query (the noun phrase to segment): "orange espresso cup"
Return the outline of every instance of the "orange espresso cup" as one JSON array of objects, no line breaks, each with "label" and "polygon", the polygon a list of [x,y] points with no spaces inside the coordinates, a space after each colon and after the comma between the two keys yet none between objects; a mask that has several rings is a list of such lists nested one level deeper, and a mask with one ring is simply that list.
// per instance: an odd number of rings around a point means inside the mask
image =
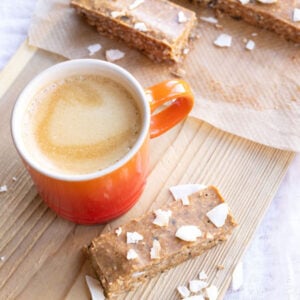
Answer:
[{"label": "orange espresso cup", "polygon": [[[194,101],[193,95],[189,86],[186,82],[180,79],[174,79],[165,81],[144,90],[139,82],[126,70],[112,63],[91,59],[79,59],[59,63],[42,72],[28,84],[18,98],[13,111],[11,125],[13,139],[17,150],[35,185],[40,195],[47,205],[63,218],[81,224],[90,224],[103,223],[113,219],[125,213],[136,203],[144,188],[148,172],[149,148],[149,140],[162,134],[183,120],[192,109]],[[100,75],[116,82],[125,88],[134,98],[141,115],[141,129],[134,145],[122,158],[115,163],[101,170],[87,174],[64,174],[47,168],[47,166],[37,161],[27,148],[21,133],[22,121],[26,108],[32,100],[33,96],[46,86],[52,83],[70,76],[87,74]],[[160,107],[158,113],[153,112]]]}]

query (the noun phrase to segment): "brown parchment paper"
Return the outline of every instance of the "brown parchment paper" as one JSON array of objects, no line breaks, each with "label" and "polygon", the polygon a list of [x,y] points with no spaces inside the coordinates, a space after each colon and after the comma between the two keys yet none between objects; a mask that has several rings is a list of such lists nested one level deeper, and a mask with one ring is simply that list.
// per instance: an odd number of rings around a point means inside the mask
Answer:
[{"label": "brown parchment paper", "polygon": [[[286,150],[300,152],[300,45],[286,41],[272,33],[249,25],[241,21],[234,20],[225,16],[218,16],[220,27],[200,20],[200,16],[213,16],[213,11],[194,6],[186,1],[175,1],[196,11],[199,19],[196,31],[198,38],[193,41],[189,53],[181,66],[186,72],[183,78],[190,83],[195,95],[196,103],[191,116],[205,121],[223,130],[259,143]],[[135,50],[129,48],[123,43],[100,36],[93,27],[89,26],[69,5],[69,0],[39,0],[34,15],[29,33],[29,43],[42,49],[59,54],[69,59],[80,58],[90,58],[105,59],[105,51],[109,49],[118,49],[126,53],[124,58],[115,62],[128,70],[146,87],[173,76],[174,66],[154,63]],[[233,37],[231,48],[219,48],[213,45],[214,40],[222,33],[227,33]],[[100,51],[91,56],[87,47],[98,42],[102,47]],[[245,49],[245,42],[249,39],[254,40],[256,45],[254,50],[250,51]]]}]

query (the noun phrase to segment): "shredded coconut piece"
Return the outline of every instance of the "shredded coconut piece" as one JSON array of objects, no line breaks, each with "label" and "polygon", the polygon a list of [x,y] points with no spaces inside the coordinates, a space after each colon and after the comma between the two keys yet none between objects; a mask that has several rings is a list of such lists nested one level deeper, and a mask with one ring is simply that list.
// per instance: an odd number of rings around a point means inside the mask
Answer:
[{"label": "shredded coconut piece", "polygon": [[251,1],[249,0],[239,0],[240,3],[244,5],[249,3]]},{"label": "shredded coconut piece", "polygon": [[99,281],[87,275],[85,276],[86,282],[87,284],[91,295],[91,299],[94,300],[105,300],[105,298],[102,287],[101,286]]},{"label": "shredded coconut piece", "polygon": [[160,257],[161,246],[158,240],[154,239],[153,242],[153,246],[150,251],[150,255],[151,259],[159,259]]},{"label": "shredded coconut piece", "polygon": [[134,28],[139,31],[143,32],[147,32],[148,30],[145,24],[146,23],[140,22],[138,22],[134,24]]},{"label": "shredded coconut piece", "polygon": [[222,227],[225,223],[227,216],[229,212],[229,208],[227,203],[223,203],[218,205],[209,211],[208,211],[206,215],[215,226],[219,228],[220,227]]},{"label": "shredded coconut piece", "polygon": [[129,9],[132,10],[136,8],[144,2],[144,0],[135,0],[130,6],[129,4]]},{"label": "shredded coconut piece", "polygon": [[246,49],[251,51],[252,50],[255,48],[255,42],[252,40],[248,40],[245,47],[246,47]]},{"label": "shredded coconut piece", "polygon": [[219,294],[217,287],[214,285],[212,285],[206,288],[206,297],[210,300],[216,300],[218,296],[218,292]]},{"label": "shredded coconut piece", "polygon": [[185,225],[180,227],[179,227],[175,234],[175,236],[182,240],[189,242],[197,241],[195,240],[198,239],[196,238],[201,237],[202,233],[200,229],[196,226],[192,225]]},{"label": "shredded coconut piece", "polygon": [[233,272],[232,277],[231,287],[233,291],[237,291],[238,290],[242,287],[243,281],[243,267],[242,262],[239,262],[236,266]]},{"label": "shredded coconut piece", "polygon": [[200,291],[208,286],[208,283],[206,281],[200,280],[191,280],[189,283],[189,288],[192,293],[196,293],[200,292]]},{"label": "shredded coconut piece", "polygon": [[7,190],[7,185],[2,185],[4,186],[0,186],[0,193],[3,192],[7,192],[8,188]]},{"label": "shredded coconut piece", "polygon": [[205,17],[204,16],[200,17],[201,20],[205,22],[207,22],[211,24],[217,24],[218,22],[218,20],[216,18],[212,17]]},{"label": "shredded coconut piece", "polygon": [[172,213],[170,210],[165,211],[160,209],[159,209],[154,212],[156,216],[156,217],[153,222],[153,224],[163,227],[161,226],[168,226],[169,222],[169,218],[171,217]]},{"label": "shredded coconut piece", "polygon": [[13,176],[15,177],[12,177],[13,182],[14,181],[17,181],[17,177]]},{"label": "shredded coconut piece", "polygon": [[133,249],[129,249],[127,253],[127,260],[132,260],[137,258],[138,256],[137,252]]},{"label": "shredded coconut piece", "polygon": [[185,206],[191,205],[190,204],[190,202],[188,196],[183,196],[181,200],[182,200],[182,204]]},{"label": "shredded coconut piece", "polygon": [[132,274],[132,277],[135,278],[139,277],[144,275],[146,273],[143,271],[139,272],[136,272]]},{"label": "shredded coconut piece", "polygon": [[202,270],[199,274],[198,278],[201,280],[205,280],[209,278],[208,277],[207,274],[203,271]]},{"label": "shredded coconut piece", "polygon": [[110,13],[112,18],[116,18],[120,17],[124,15],[124,12],[122,11],[113,11]]},{"label": "shredded coconut piece", "polygon": [[122,228],[120,227],[116,229],[115,232],[117,236],[120,236],[122,232]]},{"label": "shredded coconut piece", "polygon": [[232,42],[232,37],[230,35],[226,34],[220,34],[214,42],[215,45],[219,47],[230,47]]},{"label": "shredded coconut piece", "polygon": [[5,260],[5,256],[1,256],[0,259],[2,262]]},{"label": "shredded coconut piece", "polygon": [[101,50],[102,46],[99,44],[93,44],[87,47],[87,48],[89,51],[89,56],[92,56],[93,55],[100,50]]},{"label": "shredded coconut piece", "polygon": [[188,20],[185,14],[183,14],[185,13],[181,11],[179,12],[178,13],[178,17],[177,15],[178,19],[177,18],[178,22],[179,23],[186,23]]},{"label": "shredded coconut piece", "polygon": [[259,2],[265,4],[270,4],[275,3],[278,1],[276,0],[256,0]]},{"label": "shredded coconut piece", "polygon": [[299,22],[300,20],[300,8],[294,8],[293,13],[293,22]]},{"label": "shredded coconut piece", "polygon": [[177,290],[180,295],[185,299],[190,296],[190,292],[188,288],[185,286],[180,286],[176,288],[178,289]]},{"label": "shredded coconut piece", "polygon": [[111,62],[121,59],[125,56],[125,53],[117,49],[111,49],[106,51],[106,60],[110,62]]},{"label": "shredded coconut piece", "polygon": [[127,232],[127,244],[133,244],[137,243],[142,240],[143,240],[143,236],[140,234],[136,232]]},{"label": "shredded coconut piece", "polygon": [[208,187],[202,184],[184,184],[182,185],[178,185],[170,187],[169,189],[172,195],[175,200],[179,200],[183,198],[184,196],[188,196],[205,188]]}]

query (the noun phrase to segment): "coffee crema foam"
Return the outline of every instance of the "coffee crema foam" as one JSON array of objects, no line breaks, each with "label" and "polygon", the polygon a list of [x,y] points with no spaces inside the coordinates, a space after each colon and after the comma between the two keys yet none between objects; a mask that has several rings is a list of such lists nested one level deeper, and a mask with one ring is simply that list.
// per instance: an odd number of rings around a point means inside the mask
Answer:
[{"label": "coffee crema foam", "polygon": [[141,115],[133,96],[122,86],[114,81],[97,75],[81,75],[67,78],[54,83],[40,91],[33,99],[27,108],[23,122],[23,138],[27,149],[33,159],[50,170],[65,174],[86,174],[101,170],[113,164],[125,156],[135,143],[139,135],[141,127]]}]

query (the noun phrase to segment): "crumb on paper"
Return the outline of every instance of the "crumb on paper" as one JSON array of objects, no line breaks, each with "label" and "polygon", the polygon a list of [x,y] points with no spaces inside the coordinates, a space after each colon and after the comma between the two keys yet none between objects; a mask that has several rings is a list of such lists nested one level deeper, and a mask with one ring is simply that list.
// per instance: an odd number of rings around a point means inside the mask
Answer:
[{"label": "crumb on paper", "polygon": [[138,22],[134,24],[134,29],[135,29],[142,32],[147,32],[148,30],[145,24],[146,23],[140,22]]},{"label": "crumb on paper", "polygon": [[97,44],[93,44],[88,46],[87,48],[89,51],[89,56],[91,56],[95,54],[96,53],[101,50],[102,46],[98,43]]},{"label": "crumb on paper", "polygon": [[141,5],[144,1],[145,0],[135,0],[130,6],[129,4],[129,9],[132,10],[136,8]]},{"label": "crumb on paper", "polygon": [[135,244],[142,240],[143,240],[143,236],[137,232],[128,232],[126,233],[127,239],[127,244]]},{"label": "crumb on paper", "polygon": [[232,36],[231,36],[227,34],[221,33],[223,34],[220,34],[214,42],[214,46],[215,45],[219,47],[230,47],[232,43]]},{"label": "crumb on paper", "polygon": [[91,298],[93,300],[105,300],[105,298],[102,287],[101,286],[99,281],[94,278],[87,275],[85,276],[86,282],[87,284],[90,292]]},{"label": "crumb on paper", "polygon": [[109,49],[111,50],[107,50],[105,54],[106,54],[106,60],[110,62],[114,62],[114,61],[122,59],[125,55],[125,53],[117,49]]},{"label": "crumb on paper", "polygon": [[300,20],[300,8],[294,8],[293,13],[293,19],[292,17],[293,22],[299,22]]},{"label": "crumb on paper", "polygon": [[177,19],[178,23],[186,23],[188,20],[185,14],[183,14],[185,13],[181,11],[179,12],[178,13]]},{"label": "crumb on paper", "polygon": [[3,185],[1,186],[0,187],[0,193],[5,192],[9,191],[8,190],[7,185]]},{"label": "crumb on paper", "polygon": [[219,228],[223,226],[224,225],[227,218],[227,216],[229,212],[229,208],[227,203],[223,203],[214,207],[214,208],[207,212],[207,214],[206,214],[209,219],[215,226]]},{"label": "crumb on paper", "polygon": [[216,266],[216,269],[220,271],[220,270],[224,270],[225,267],[223,265],[219,264]]},{"label": "crumb on paper", "polygon": [[171,74],[177,77],[181,78],[185,76],[186,75],[186,71],[183,68],[179,67],[174,67],[176,68],[172,68],[170,71]]},{"label": "crumb on paper", "polygon": [[243,266],[242,262],[239,262],[236,266],[232,274],[232,276],[231,287],[233,291],[237,291],[238,290],[242,287],[243,283]]},{"label": "crumb on paper", "polygon": [[122,232],[122,228],[120,227],[116,229],[115,232],[117,236],[120,236]]},{"label": "crumb on paper", "polygon": [[255,47],[255,42],[252,40],[248,40],[245,47],[247,50],[252,51]]},{"label": "crumb on paper", "polygon": [[17,181],[17,177],[13,176],[12,179],[14,182]]},{"label": "crumb on paper", "polygon": [[208,23],[212,24],[216,24],[218,23],[218,19],[217,19],[214,17],[206,17],[202,16],[201,18],[200,16],[200,20],[201,20]]},{"label": "crumb on paper", "polygon": [[191,225],[184,225],[180,227],[176,230],[175,236],[178,238],[185,241],[189,242],[193,242],[197,240],[197,238],[202,236],[202,232],[201,231],[197,226]]},{"label": "crumb on paper", "polygon": [[127,260],[132,260],[138,258],[138,256],[137,252],[133,249],[129,249],[127,253]]}]

